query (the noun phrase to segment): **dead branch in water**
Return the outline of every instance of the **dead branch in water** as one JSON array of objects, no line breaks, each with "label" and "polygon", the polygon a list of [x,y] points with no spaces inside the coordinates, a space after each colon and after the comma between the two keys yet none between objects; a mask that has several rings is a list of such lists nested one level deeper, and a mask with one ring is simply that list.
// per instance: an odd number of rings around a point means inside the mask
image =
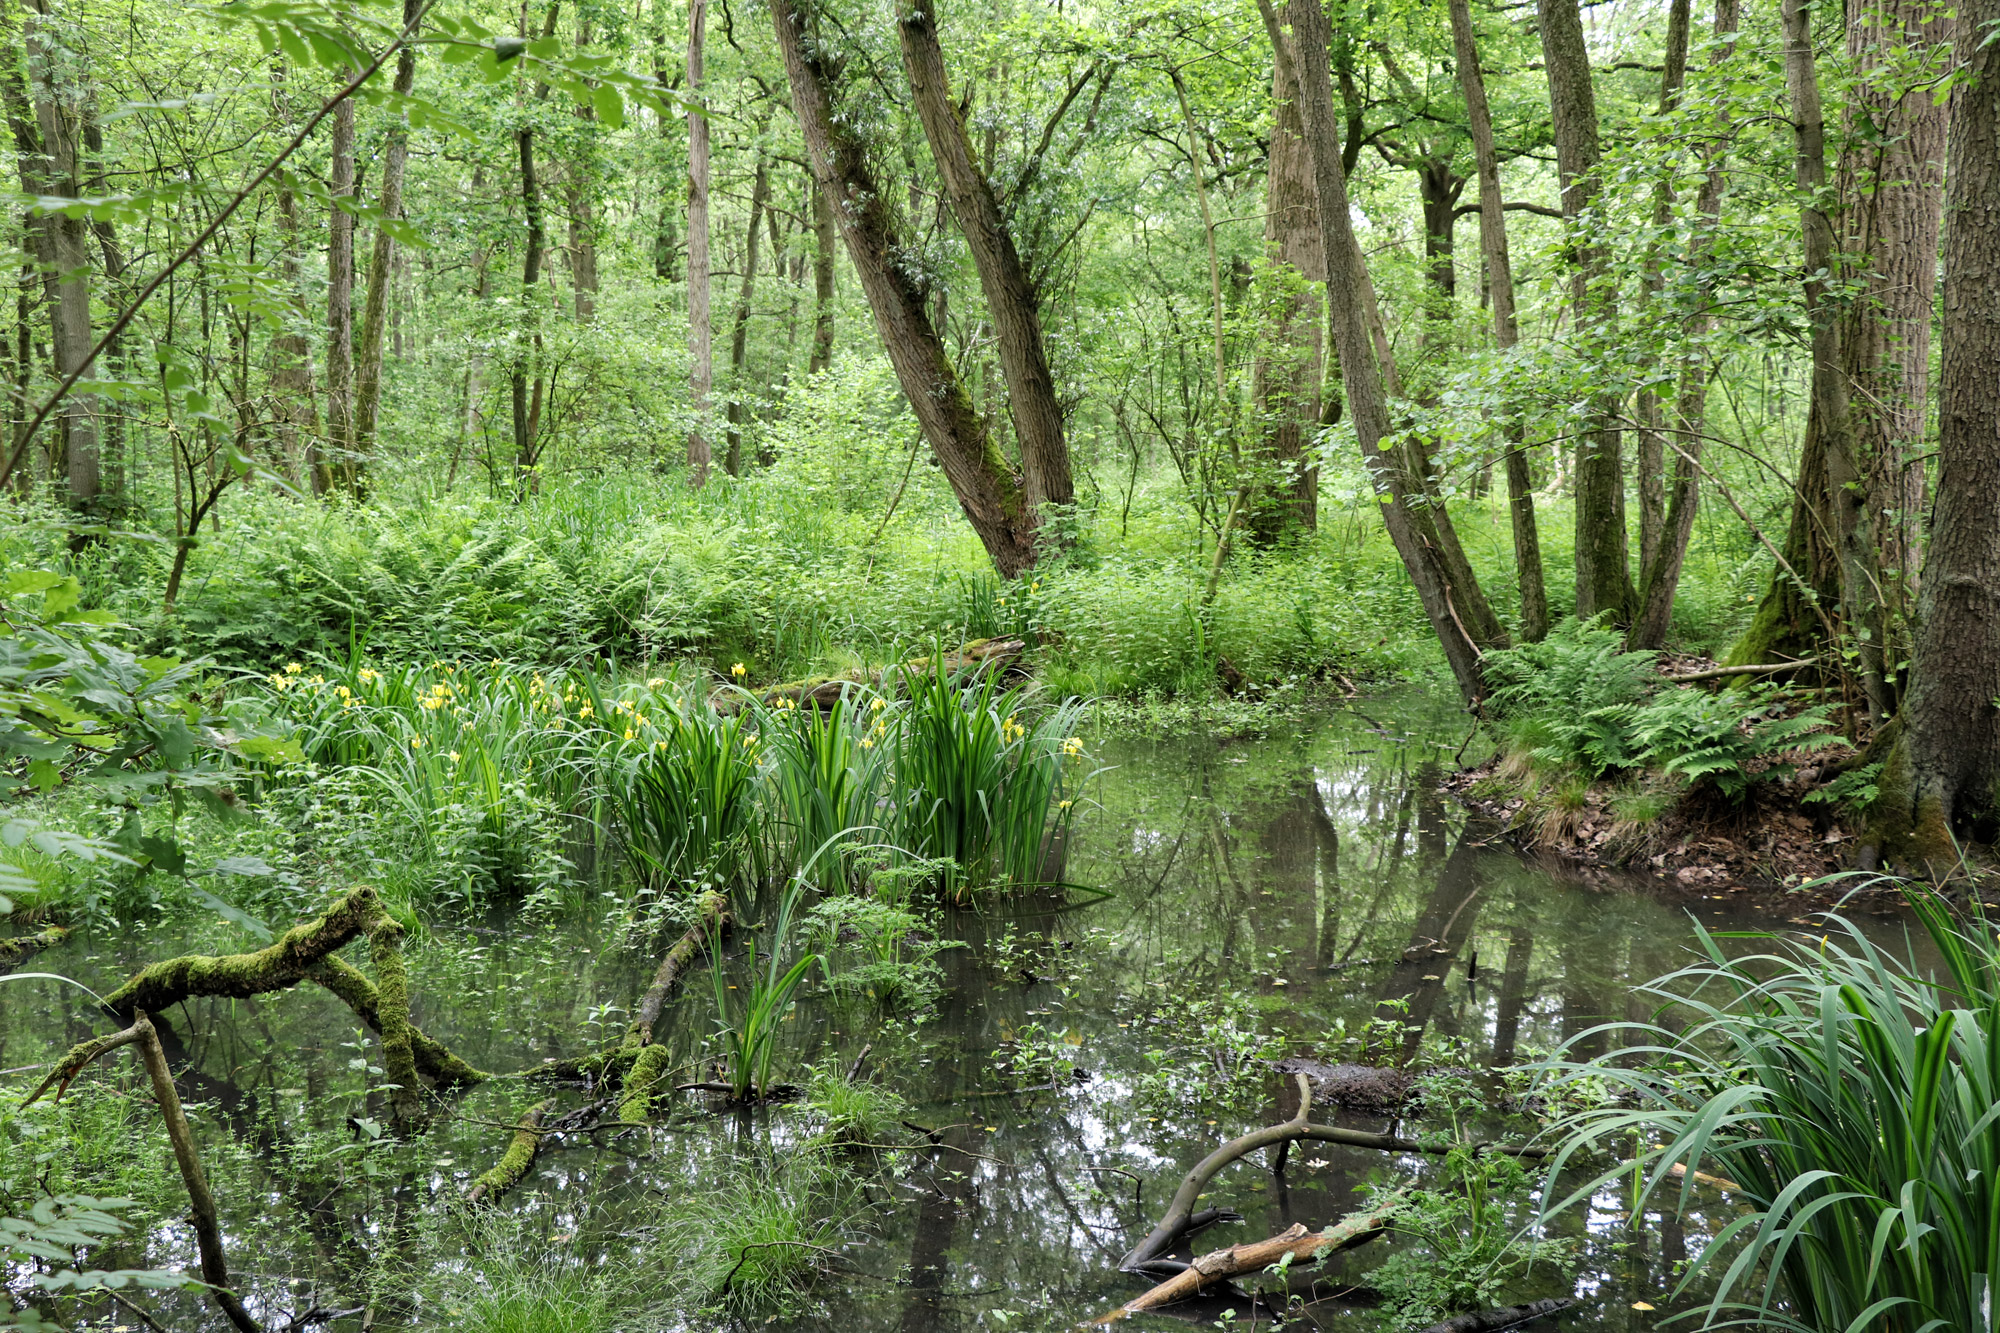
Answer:
[{"label": "dead branch in water", "polygon": [[531,1167],[539,1152],[543,1137],[540,1125],[549,1103],[544,1100],[525,1111],[515,1126],[514,1135],[498,1162],[474,1181],[467,1191],[466,1202],[476,1204],[496,1198],[517,1183]]},{"label": "dead branch in water", "polygon": [[1547,1318],[1574,1305],[1575,1300],[1564,1298],[1548,1298],[1521,1306],[1502,1308],[1457,1316],[1427,1327],[1421,1333],[1496,1333]]},{"label": "dead branch in water", "polygon": [[1304,1264],[1365,1243],[1383,1232],[1402,1200],[1400,1193],[1376,1207],[1349,1217],[1317,1234],[1298,1223],[1281,1235],[1258,1242],[1233,1246],[1198,1257],[1183,1270],[1129,1302],[1092,1320],[1091,1325],[1108,1325],[1138,1313],[1193,1296],[1205,1288],[1235,1276],[1258,1273],[1287,1259]]}]

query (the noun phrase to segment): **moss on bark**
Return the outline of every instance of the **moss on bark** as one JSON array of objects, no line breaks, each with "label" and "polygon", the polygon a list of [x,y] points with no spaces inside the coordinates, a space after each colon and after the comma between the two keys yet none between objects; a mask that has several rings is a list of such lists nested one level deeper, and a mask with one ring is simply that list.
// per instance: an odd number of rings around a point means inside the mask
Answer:
[{"label": "moss on bark", "polygon": [[654,1098],[662,1089],[669,1072],[670,1056],[666,1046],[650,1045],[639,1051],[624,1081],[623,1096],[619,1104],[617,1117],[620,1122],[639,1124],[647,1122]]},{"label": "moss on bark", "polygon": [[19,966],[37,953],[64,943],[70,932],[66,926],[50,925],[34,933],[0,940],[0,975]]},{"label": "moss on bark", "polygon": [[466,1195],[468,1203],[490,1202],[519,1182],[533,1164],[544,1136],[539,1127],[549,1104],[545,1101],[534,1105],[520,1117],[508,1146],[497,1163],[473,1182]]},{"label": "moss on bark", "polygon": [[378,979],[380,1029],[386,1078],[394,1085],[391,1094],[392,1113],[399,1126],[407,1130],[415,1125],[421,1116],[421,1086],[412,1047],[408,981],[401,946],[403,927],[385,915],[371,929],[371,953]]},{"label": "moss on bark", "polygon": [[242,998],[289,988],[305,978],[313,965],[368,930],[383,913],[374,888],[365,886],[351,890],[322,917],[296,925],[267,948],[250,953],[223,956],[188,955],[149,965],[105,999],[106,1010],[127,1021],[138,1011],[158,1012],[192,997],[215,996]]},{"label": "moss on bark", "polygon": [[[346,1003],[372,1031],[383,1033],[382,994],[368,977],[336,955],[329,955],[309,968],[309,977]],[[472,1066],[440,1042],[424,1033],[415,1023],[408,1024],[410,1048],[418,1072],[438,1088],[470,1087],[494,1077]]]}]

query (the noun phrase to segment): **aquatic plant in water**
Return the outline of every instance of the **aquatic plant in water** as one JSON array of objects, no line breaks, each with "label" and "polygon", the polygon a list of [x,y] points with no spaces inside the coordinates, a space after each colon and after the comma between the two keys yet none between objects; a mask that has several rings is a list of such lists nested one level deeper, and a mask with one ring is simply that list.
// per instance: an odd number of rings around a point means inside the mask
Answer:
[{"label": "aquatic plant in water", "polygon": [[749,945],[749,966],[740,990],[727,981],[719,929],[712,935],[708,953],[716,1005],[716,1025],[724,1053],[731,1096],[739,1101],[764,1098],[771,1088],[770,1068],[775,1053],[779,1026],[784,1020],[794,993],[819,962],[818,955],[807,953],[785,969],[782,962],[790,937],[792,922],[803,886],[796,877],[785,886],[762,956],[753,937]]}]

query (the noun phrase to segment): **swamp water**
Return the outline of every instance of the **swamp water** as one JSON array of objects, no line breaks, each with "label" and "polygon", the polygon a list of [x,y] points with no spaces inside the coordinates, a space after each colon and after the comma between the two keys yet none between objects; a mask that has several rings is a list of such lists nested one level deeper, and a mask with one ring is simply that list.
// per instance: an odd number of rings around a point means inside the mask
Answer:
[{"label": "swamp water", "polygon": [[[1799,910],[1780,896],[1744,891],[1692,898],[1641,882],[1584,885],[1529,863],[1435,791],[1464,734],[1456,713],[1408,693],[1347,706],[1258,740],[1096,738],[1090,756],[1102,766],[1068,851],[1068,880],[1093,892],[993,901],[944,914],[943,993],[930,1015],[886,1017],[867,999],[836,1001],[814,982],[783,1031],[774,1076],[848,1067],[867,1044],[866,1073],[910,1103],[900,1119],[936,1132],[892,1170],[864,1165],[829,1272],[773,1328],[887,1331],[1065,1329],[1117,1305],[1146,1284],[1116,1272],[1117,1258],[1156,1222],[1184,1171],[1225,1139],[1294,1114],[1287,1080],[1254,1057],[1308,1054],[1333,1064],[1360,1053],[1478,1069],[1524,1061],[1601,1022],[1650,1016],[1628,987],[1689,960],[1691,912],[1715,929],[1785,928]],[[409,1146],[387,1136],[376,1045],[337,1001],[311,987],[249,1000],[192,1002],[169,1014],[238,1285],[271,1327],[315,1304],[334,1309],[375,1274],[378,1325],[463,1326],[471,1258],[446,1205],[496,1159],[520,1110],[549,1094],[503,1079],[476,1089]],[[724,1112],[691,1092],[656,1113],[654,1134],[571,1136],[499,1205],[515,1266],[554,1271],[583,1258],[609,1266],[672,1262],[672,1242],[642,1251],[630,1240],[742,1170],[778,1171],[811,1125],[803,1106]],[[439,925],[408,947],[416,1020],[482,1069],[511,1071],[617,1040],[652,962],[623,943],[615,901],[596,923]],[[1569,1272],[1539,1266],[1509,1297],[1577,1296],[1568,1329],[1646,1329],[1667,1318],[1677,1263],[1738,1213],[1726,1197],[1705,1189],[1682,1221],[1650,1216],[1634,1231],[1612,1196],[1560,1228],[1579,1245]],[[1280,1177],[1260,1153],[1221,1172],[1203,1198],[1244,1215],[1196,1236],[1197,1251],[1339,1220],[1371,1189],[1438,1179],[1438,1159],[1317,1143],[1294,1152]],[[57,1115],[18,1123],[23,1151],[53,1153],[87,1178],[92,1154],[165,1160],[166,1147],[134,1062],[123,1056],[82,1076]],[[0,1082],[12,1088],[72,1041],[108,1028],[76,990],[50,981],[0,987]],[[107,992],[140,964],[187,951],[253,947],[222,925],[78,938],[29,965]],[[1336,1296],[1394,1248],[1380,1243],[1343,1258],[1290,1315],[1290,1327],[1382,1328],[1382,1314]],[[697,1081],[715,1006],[706,967],[688,975],[658,1030]],[[1208,1300],[1133,1319],[1132,1328],[1271,1325],[1271,1307]],[[130,1266],[193,1264],[190,1229],[166,1222],[108,1257]],[[729,1322],[711,1315],[604,1320],[581,1311],[537,1328],[713,1328]],[[168,1328],[224,1327],[212,1309],[185,1295],[148,1296]],[[155,1169],[157,1214],[179,1218],[186,1203],[163,1163]],[[1315,1120],[1380,1131],[1388,1119],[1321,1107]],[[569,1089],[556,1092],[550,1116],[591,1100]],[[1448,1128],[1420,1118],[1394,1127],[1415,1136]],[[728,952],[740,970],[747,934],[739,931]]]}]

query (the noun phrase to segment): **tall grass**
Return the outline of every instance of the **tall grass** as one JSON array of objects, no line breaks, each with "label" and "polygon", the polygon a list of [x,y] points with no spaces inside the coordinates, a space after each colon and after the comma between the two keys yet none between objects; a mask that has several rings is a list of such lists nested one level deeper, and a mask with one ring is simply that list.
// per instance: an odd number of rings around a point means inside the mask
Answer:
[{"label": "tall grass", "polygon": [[891,749],[882,743],[878,725],[889,703],[878,695],[865,703],[844,697],[826,711],[779,706],[768,714],[765,730],[771,739],[765,750],[772,764],[769,788],[773,817],[771,827],[780,862],[796,871],[825,856],[817,870],[825,878],[848,884],[855,870],[855,849],[883,834],[878,806],[889,786]]},{"label": "tall grass", "polygon": [[750,709],[724,719],[702,705],[669,715],[668,733],[639,755],[616,786],[629,851],[651,888],[705,881],[731,887],[757,882],[761,868],[759,829],[760,732]]},{"label": "tall grass", "polygon": [[[1556,1100],[1601,1085],[1613,1096],[1566,1118],[1546,1195],[1552,1211],[1572,1207],[1637,1171],[1635,1211],[1666,1191],[1677,1164],[1688,1172],[1664,1207],[1687,1208],[1696,1168],[1737,1181],[1750,1208],[1729,1222],[1690,1264],[1681,1287],[1712,1281],[1715,1294],[1699,1312],[1703,1327],[1760,1327],[1808,1333],[1922,1333],[1993,1328],[1993,1283],[2000,1270],[2000,954],[1989,922],[1960,925],[1937,897],[1906,886],[1910,906],[1939,961],[1924,971],[1878,948],[1851,923],[1832,916],[1820,940],[1733,959],[1698,925],[1703,961],[1642,987],[1687,1026],[1616,1024],[1577,1036],[1571,1046],[1622,1032],[1639,1044],[1583,1063],[1558,1058],[1545,1069],[1544,1090]],[[1601,1148],[1628,1155],[1636,1142],[1640,1155],[1565,1193],[1554,1184],[1580,1155]]]}]

